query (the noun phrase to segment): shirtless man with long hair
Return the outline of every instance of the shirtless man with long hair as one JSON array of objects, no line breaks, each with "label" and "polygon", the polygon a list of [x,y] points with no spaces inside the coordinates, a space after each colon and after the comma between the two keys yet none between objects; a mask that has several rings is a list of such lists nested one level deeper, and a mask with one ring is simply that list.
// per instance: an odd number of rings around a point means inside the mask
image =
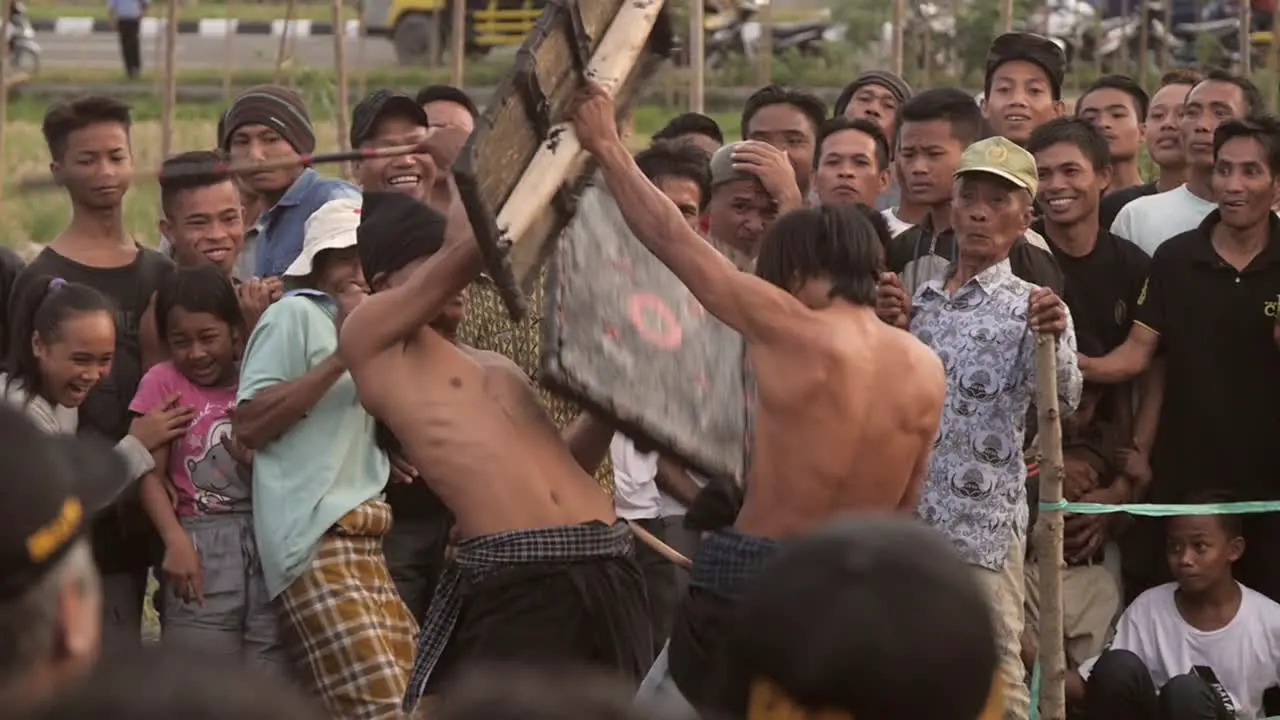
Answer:
[{"label": "shirtless man with long hair", "polygon": [[614,103],[597,85],[584,92],[574,120],[582,146],[594,155],[625,220],[636,237],[683,282],[708,312],[743,335],[757,387],[756,418],[744,504],[732,528],[718,530],[704,539],[694,563],[692,582],[673,632],[669,655],[672,675],[684,696],[701,711],[714,712],[726,707],[718,689],[724,625],[737,598],[782,543],[812,530],[838,514],[852,511],[914,512],[938,426],[946,387],[941,361],[925,345],[877,320],[874,308],[876,279],[881,265],[878,238],[866,218],[854,208],[826,206],[794,211],[780,217],[763,241],[754,275],[741,272],[688,227],[671,201],[642,174],[616,133]]}]

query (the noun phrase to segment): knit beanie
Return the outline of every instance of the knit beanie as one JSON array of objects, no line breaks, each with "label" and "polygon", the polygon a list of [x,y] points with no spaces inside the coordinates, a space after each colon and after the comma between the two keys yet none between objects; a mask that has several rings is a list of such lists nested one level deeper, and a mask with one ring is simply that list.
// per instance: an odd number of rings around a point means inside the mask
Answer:
[{"label": "knit beanie", "polygon": [[913,92],[911,87],[903,78],[892,72],[884,70],[870,70],[862,73],[842,91],[834,106],[834,117],[839,117],[843,115],[857,90],[868,85],[879,85],[889,90],[896,98],[901,105],[912,99]]},{"label": "knit beanie", "polygon": [[242,126],[250,124],[264,125],[279,133],[299,154],[308,154],[314,151],[316,144],[315,134],[305,101],[300,95],[291,89],[276,85],[261,85],[249,89],[239,96],[224,113],[218,128],[220,146],[224,151],[229,149],[232,135]]}]

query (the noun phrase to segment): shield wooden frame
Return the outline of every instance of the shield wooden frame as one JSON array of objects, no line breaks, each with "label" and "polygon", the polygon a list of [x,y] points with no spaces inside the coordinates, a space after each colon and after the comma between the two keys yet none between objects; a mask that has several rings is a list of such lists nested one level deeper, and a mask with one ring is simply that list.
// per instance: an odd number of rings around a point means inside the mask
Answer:
[{"label": "shield wooden frame", "polygon": [[563,122],[607,31],[625,4],[641,8],[660,7],[657,20],[646,37],[644,49],[625,77],[619,77],[613,98],[620,115],[628,111],[637,90],[671,52],[674,36],[663,0],[552,0],[517,54],[515,67],[499,86],[453,169],[460,194],[492,278],[512,319],[521,320],[528,310],[524,294],[537,276],[537,270],[551,252],[556,238],[574,214],[574,200],[586,177],[587,166],[585,153],[576,158],[568,177],[546,179],[560,185],[549,207],[530,209],[535,214],[522,237],[510,237],[507,228],[498,227],[497,217],[540,149],[555,149]]}]

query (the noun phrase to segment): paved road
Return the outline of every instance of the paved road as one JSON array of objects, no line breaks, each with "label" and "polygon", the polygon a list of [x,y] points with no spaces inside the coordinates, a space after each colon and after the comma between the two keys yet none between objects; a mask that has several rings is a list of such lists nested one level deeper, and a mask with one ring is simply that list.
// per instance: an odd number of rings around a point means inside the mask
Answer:
[{"label": "paved road", "polygon": [[[96,34],[81,36],[42,34],[37,38],[42,48],[42,63],[47,67],[108,67],[121,64],[117,37],[112,34]],[[225,54],[225,39],[182,34],[176,50],[178,66],[185,68],[223,68]],[[237,35],[233,37],[234,66],[241,68],[273,68],[280,39],[267,36]],[[294,56],[304,66],[331,66],[333,62],[333,38],[329,36],[296,38]],[[395,66],[394,53],[390,42],[384,38],[371,37],[366,39],[365,58],[370,67]],[[143,66],[152,66],[158,57],[156,39],[142,38]],[[349,40],[347,46],[349,67],[356,67],[359,41]]]}]

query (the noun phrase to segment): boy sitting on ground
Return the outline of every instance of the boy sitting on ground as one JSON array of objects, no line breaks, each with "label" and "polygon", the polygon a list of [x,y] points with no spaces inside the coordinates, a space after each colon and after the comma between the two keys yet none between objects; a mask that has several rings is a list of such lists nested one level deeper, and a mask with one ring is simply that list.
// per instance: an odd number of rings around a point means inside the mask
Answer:
[{"label": "boy sitting on ground", "polygon": [[[1252,720],[1264,717],[1263,693],[1280,679],[1280,605],[1235,581],[1231,568],[1245,550],[1240,516],[1193,514],[1169,518],[1166,555],[1175,581],[1145,591],[1121,616],[1111,648],[1067,675],[1067,698],[1085,704],[1090,720],[1191,720],[1197,718]],[[1224,495],[1213,493],[1187,498],[1189,504],[1226,502]]]}]

